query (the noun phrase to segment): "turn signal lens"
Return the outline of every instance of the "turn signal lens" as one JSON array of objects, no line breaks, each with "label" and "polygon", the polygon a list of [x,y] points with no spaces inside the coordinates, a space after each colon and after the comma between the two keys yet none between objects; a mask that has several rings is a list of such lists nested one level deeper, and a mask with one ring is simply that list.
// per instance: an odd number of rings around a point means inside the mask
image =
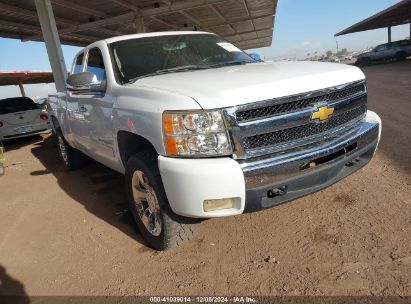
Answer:
[{"label": "turn signal lens", "polygon": [[48,120],[48,116],[46,114],[42,113],[41,115],[40,113],[40,119],[44,121]]},{"label": "turn signal lens", "polygon": [[178,154],[177,151],[178,153],[177,147],[176,138],[170,137],[166,138],[165,139],[165,144],[166,150],[168,154]]},{"label": "turn signal lens", "polygon": [[3,127],[3,122],[0,121],[0,127]]}]

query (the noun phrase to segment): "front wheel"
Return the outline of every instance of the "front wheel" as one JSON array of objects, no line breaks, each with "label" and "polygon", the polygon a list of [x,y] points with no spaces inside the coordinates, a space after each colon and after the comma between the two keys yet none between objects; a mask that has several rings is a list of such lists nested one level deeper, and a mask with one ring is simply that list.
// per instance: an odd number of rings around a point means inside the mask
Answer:
[{"label": "front wheel", "polygon": [[140,153],[131,157],[127,162],[125,178],[127,195],[130,211],[143,237],[151,246],[157,250],[165,250],[175,246],[179,246],[185,241],[191,239],[194,235],[199,225],[196,220],[179,216],[172,212],[166,196],[157,164],[157,159],[149,153]]},{"label": "front wheel", "polygon": [[396,54],[396,60],[399,61],[405,61],[407,57],[407,54],[404,52],[400,52]]}]

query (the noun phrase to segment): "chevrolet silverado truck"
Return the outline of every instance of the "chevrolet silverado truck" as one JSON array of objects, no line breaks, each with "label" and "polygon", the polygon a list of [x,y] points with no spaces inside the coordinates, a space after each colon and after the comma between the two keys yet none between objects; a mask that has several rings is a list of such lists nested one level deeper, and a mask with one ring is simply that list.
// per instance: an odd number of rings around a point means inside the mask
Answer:
[{"label": "chevrolet silverado truck", "polygon": [[297,62],[258,62],[237,47],[216,35],[204,32],[164,32],[122,36],[96,42],[86,47],[76,55],[67,84],[67,90],[49,96],[50,113],[64,166],[70,170],[80,168],[91,158],[124,175],[129,209],[142,235],[151,246],[161,251],[192,237],[201,219],[231,216],[275,206],[322,189],[353,173],[368,163],[376,150],[381,135],[381,121],[377,114],[367,110],[367,89],[364,74],[356,67],[331,63]]}]

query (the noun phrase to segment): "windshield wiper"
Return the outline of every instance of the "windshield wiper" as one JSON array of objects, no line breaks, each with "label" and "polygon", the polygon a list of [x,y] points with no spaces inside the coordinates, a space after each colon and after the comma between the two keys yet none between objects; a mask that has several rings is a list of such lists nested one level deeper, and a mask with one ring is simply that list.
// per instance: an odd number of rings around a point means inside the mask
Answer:
[{"label": "windshield wiper", "polygon": [[253,63],[253,61],[249,61],[243,60],[241,61],[237,60],[235,61],[230,61],[217,63],[209,65],[208,66],[208,67],[213,68],[217,68],[226,66],[237,65],[242,65],[250,63]]},{"label": "windshield wiper", "polygon": [[243,65],[249,63],[253,63],[253,61],[247,61],[243,60],[241,61],[238,60],[234,61],[230,61],[217,63],[209,65],[190,65],[172,68],[160,70],[155,71],[157,72],[147,74],[137,77],[131,79],[125,84],[130,84],[135,82],[139,80],[140,79],[149,77],[154,76],[166,74],[180,72],[199,70],[205,69],[216,68],[233,65]]},{"label": "windshield wiper", "polygon": [[148,77],[166,74],[180,72],[192,71],[196,70],[207,69],[211,68],[209,66],[201,65],[186,65],[188,66],[184,66],[173,68],[166,69],[160,70],[155,71],[157,72],[147,74],[137,77],[131,79],[126,83],[129,84],[133,83],[140,79]]}]

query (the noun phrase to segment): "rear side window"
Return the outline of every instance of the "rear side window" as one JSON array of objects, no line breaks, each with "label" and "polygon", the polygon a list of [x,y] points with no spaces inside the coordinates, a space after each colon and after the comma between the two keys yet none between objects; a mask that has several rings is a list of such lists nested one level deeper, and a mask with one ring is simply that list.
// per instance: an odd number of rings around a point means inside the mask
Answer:
[{"label": "rear side window", "polygon": [[98,80],[101,81],[106,79],[106,76],[104,64],[101,52],[98,48],[94,48],[89,51],[88,55],[87,66],[86,71],[94,73],[97,77]]},{"label": "rear side window", "polygon": [[376,51],[384,51],[388,49],[388,47],[385,43],[384,45],[381,45],[376,48]]},{"label": "rear side window", "polygon": [[403,41],[399,41],[398,44],[401,46],[407,46],[411,44],[410,41],[411,40],[401,40]]},{"label": "rear side window", "polygon": [[73,74],[82,72],[82,61],[83,63],[84,54],[82,53],[83,54],[79,54],[76,59],[75,64],[73,68]]},{"label": "rear side window", "polygon": [[0,115],[1,115],[18,112],[33,110],[39,109],[40,107],[39,105],[34,102],[34,101],[27,97],[17,97],[15,98],[9,98],[0,100]]}]

